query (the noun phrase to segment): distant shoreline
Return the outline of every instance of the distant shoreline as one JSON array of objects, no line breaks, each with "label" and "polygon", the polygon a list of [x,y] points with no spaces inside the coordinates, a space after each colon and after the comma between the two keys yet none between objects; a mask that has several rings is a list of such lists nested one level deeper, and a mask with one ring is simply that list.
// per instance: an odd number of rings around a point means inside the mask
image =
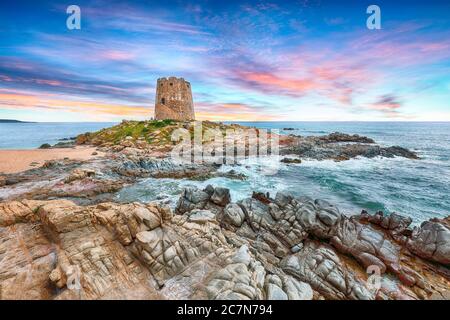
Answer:
[{"label": "distant shoreline", "polygon": [[0,119],[0,123],[37,123],[35,122],[27,121],[23,121],[11,119]]},{"label": "distant shoreline", "polygon": [[[376,121],[370,120],[253,120],[255,121],[249,120],[196,120],[199,121],[209,121],[219,123],[224,123],[228,124],[233,123],[295,123],[431,123],[437,123],[435,124],[444,123],[450,123],[450,121],[442,120],[399,120],[395,121],[387,120],[380,120]],[[58,124],[71,123],[81,123],[79,124],[88,123],[103,123],[118,124],[122,121],[77,121],[73,122],[67,121],[24,121],[12,119],[0,119],[0,123],[38,123],[36,124],[45,123],[45,124],[52,123]],[[131,120],[123,119],[126,121],[147,121],[145,120]]]}]

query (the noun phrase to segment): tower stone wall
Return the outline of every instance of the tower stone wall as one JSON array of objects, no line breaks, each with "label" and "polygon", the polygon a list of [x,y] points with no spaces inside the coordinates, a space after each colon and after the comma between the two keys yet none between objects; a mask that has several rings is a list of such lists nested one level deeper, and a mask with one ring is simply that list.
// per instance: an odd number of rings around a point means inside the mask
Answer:
[{"label": "tower stone wall", "polygon": [[182,78],[170,77],[168,78],[158,78],[157,83],[155,105],[155,119],[157,120],[170,119],[183,121],[188,120],[194,120],[195,118],[194,108],[191,87],[190,83]]}]

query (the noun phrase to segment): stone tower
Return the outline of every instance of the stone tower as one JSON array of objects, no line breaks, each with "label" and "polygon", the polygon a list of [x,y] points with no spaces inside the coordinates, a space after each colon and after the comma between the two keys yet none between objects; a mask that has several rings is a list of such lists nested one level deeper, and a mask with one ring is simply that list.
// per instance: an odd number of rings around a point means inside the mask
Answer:
[{"label": "stone tower", "polygon": [[155,119],[157,120],[170,119],[183,121],[186,120],[194,120],[195,116],[191,88],[190,83],[182,78],[171,77],[167,78],[158,78],[157,83],[155,105]]}]

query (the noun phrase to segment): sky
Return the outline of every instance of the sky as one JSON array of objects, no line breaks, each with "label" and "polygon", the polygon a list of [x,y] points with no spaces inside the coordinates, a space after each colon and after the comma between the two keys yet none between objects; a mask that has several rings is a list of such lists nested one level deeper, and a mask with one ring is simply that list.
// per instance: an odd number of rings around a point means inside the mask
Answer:
[{"label": "sky", "polygon": [[[136,1],[132,2],[105,0],[83,1],[16,1],[0,1],[0,118],[28,121],[119,121],[123,119],[144,120],[153,116],[156,80],[161,77],[176,76],[190,81],[193,93],[196,118],[200,120],[237,121],[450,121],[450,1],[377,1],[339,1],[309,0],[285,1],[185,1]],[[81,30],[69,30],[66,25],[68,5],[77,4],[81,10]],[[381,11],[381,29],[369,30],[366,25],[368,5],[377,4]]]}]

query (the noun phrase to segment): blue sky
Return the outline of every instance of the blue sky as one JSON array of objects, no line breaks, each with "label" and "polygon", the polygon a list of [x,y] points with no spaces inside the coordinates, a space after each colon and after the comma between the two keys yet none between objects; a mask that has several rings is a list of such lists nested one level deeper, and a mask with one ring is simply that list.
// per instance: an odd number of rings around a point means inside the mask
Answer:
[{"label": "blue sky", "polygon": [[[36,121],[114,121],[124,119],[146,119],[153,115],[156,78],[167,76],[183,77],[191,82],[197,118],[215,120],[255,120],[416,121],[450,121],[450,3],[445,1],[339,1],[299,0],[295,1],[77,1],[14,1],[0,3],[0,117]],[[81,9],[81,30],[68,30],[66,26],[66,7],[76,3]],[[376,3],[381,9],[382,30],[366,29],[367,7]]]}]

